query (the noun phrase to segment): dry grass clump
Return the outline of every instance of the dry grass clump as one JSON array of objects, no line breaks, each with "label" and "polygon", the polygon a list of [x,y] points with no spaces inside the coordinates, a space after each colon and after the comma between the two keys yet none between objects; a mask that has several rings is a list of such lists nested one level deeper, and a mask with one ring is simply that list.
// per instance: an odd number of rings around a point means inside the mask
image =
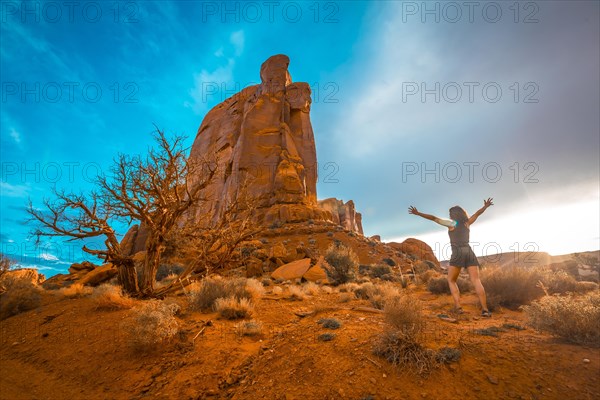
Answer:
[{"label": "dry grass clump", "polygon": [[340,293],[339,296],[338,301],[341,303],[345,303],[350,301],[355,298],[354,294],[345,292],[346,293]]},{"label": "dry grass clump", "polygon": [[123,294],[122,287],[109,284],[102,284],[94,289],[91,297],[96,304],[96,309],[108,310],[129,309],[135,305],[135,301],[131,298]]},{"label": "dry grass clump", "polygon": [[41,289],[37,286],[27,279],[4,279],[3,286],[5,291],[0,294],[0,321],[14,315],[39,307],[41,303]]},{"label": "dry grass clump", "polygon": [[[447,278],[446,276],[441,276],[437,277],[431,277],[428,282],[427,287],[428,291],[434,294],[450,294],[450,290]],[[462,293],[469,292],[473,290],[470,280],[462,277],[457,278],[457,284],[460,292]]]},{"label": "dry grass clump", "polygon": [[128,334],[132,346],[137,349],[149,349],[175,336],[178,332],[179,324],[174,315],[180,310],[177,304],[168,304],[158,300],[148,300],[130,311],[128,318],[122,324],[122,330]]},{"label": "dry grass clump", "polygon": [[306,294],[314,296],[315,295],[319,294],[321,290],[321,287],[317,284],[313,282],[309,282],[303,286],[303,289]]},{"label": "dry grass clump", "polygon": [[437,272],[433,270],[427,270],[424,272],[416,275],[417,279],[417,283],[421,283],[426,285],[434,278],[439,278],[440,274]]},{"label": "dry grass clump", "polygon": [[320,289],[323,293],[327,294],[331,294],[335,291],[329,286],[321,286]]},{"label": "dry grass clump", "polygon": [[598,283],[589,281],[578,281],[577,284],[576,288],[576,292],[581,293],[583,293],[591,291],[598,290],[599,286]]},{"label": "dry grass clump", "polygon": [[380,284],[375,284],[368,282],[363,284],[354,291],[356,297],[368,300],[371,302],[372,306],[378,309],[383,309],[388,299],[395,297],[400,296],[400,292],[397,286],[391,283],[387,282]]},{"label": "dry grass clump", "polygon": [[283,293],[283,289],[279,286],[275,286],[274,288],[273,286],[272,293],[275,295],[281,295]]},{"label": "dry grass clump", "polygon": [[356,292],[354,291],[360,287],[360,285],[358,284],[353,282],[351,283],[346,283],[339,286],[338,285],[338,289],[340,293],[344,293],[348,292],[351,293]]},{"label": "dry grass clump", "polygon": [[422,343],[422,335],[425,328],[425,317],[423,316],[421,303],[412,296],[395,296],[388,300],[384,309],[387,326],[383,333],[377,338],[373,350],[374,354],[384,358],[393,365],[416,372],[420,375],[428,374],[439,362],[435,351],[425,348]]},{"label": "dry grass clump", "polygon": [[359,261],[357,255],[351,248],[341,244],[331,244],[324,255],[329,267],[325,269],[330,281],[335,285],[341,284],[355,280],[358,273]]},{"label": "dry grass clump", "polygon": [[215,303],[215,311],[217,311],[222,318],[233,320],[234,319],[240,319],[248,317],[252,314],[253,310],[253,306],[249,299],[245,298],[238,298],[234,296],[226,298],[218,298]]},{"label": "dry grass clump", "polygon": [[[237,299],[250,299],[253,297],[247,285],[247,280],[243,278],[229,279],[225,279],[218,277],[207,277],[197,284],[193,285],[190,289],[190,307],[205,311],[214,309],[217,300],[221,298],[228,298],[233,297]],[[255,287],[250,290],[256,290]]]},{"label": "dry grass clump", "polygon": [[306,299],[307,298],[306,294],[301,287],[295,286],[289,286],[288,291],[289,294],[288,299],[294,301],[301,301]]},{"label": "dry grass clump", "polygon": [[246,289],[253,299],[258,299],[264,295],[265,294],[265,290],[264,286],[261,282],[254,278],[251,278],[246,280]]},{"label": "dry grass clump", "polygon": [[317,321],[317,323],[321,325],[323,328],[336,330],[340,328],[342,324],[338,319],[332,318],[323,318]]},{"label": "dry grass clump", "polygon": [[573,295],[563,296],[546,296],[528,306],[523,307],[529,319],[530,325],[536,329],[547,332],[568,342],[600,346],[600,292],[595,291],[579,297]]},{"label": "dry grass clump", "polygon": [[497,304],[510,308],[514,308],[528,304],[532,301],[540,298],[546,294],[562,294],[580,292],[596,288],[582,282],[578,282],[573,276],[561,270],[555,271],[542,267],[527,268],[513,267],[504,268],[496,267],[482,270],[481,279],[492,305]]},{"label": "dry grass clump", "polygon": [[237,335],[241,337],[246,336],[259,336],[262,332],[263,326],[261,322],[254,320],[244,321],[235,324],[235,331]]},{"label": "dry grass clump", "polygon": [[81,298],[85,296],[91,295],[93,292],[93,288],[84,285],[80,283],[74,283],[67,287],[62,288],[58,291],[63,297],[70,298]]}]

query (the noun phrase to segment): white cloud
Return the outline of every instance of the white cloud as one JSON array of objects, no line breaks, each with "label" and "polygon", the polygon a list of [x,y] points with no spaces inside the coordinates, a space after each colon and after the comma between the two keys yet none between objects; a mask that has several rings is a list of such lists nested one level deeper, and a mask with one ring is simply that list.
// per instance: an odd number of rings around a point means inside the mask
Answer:
[{"label": "white cloud", "polygon": [[9,134],[12,137],[16,144],[20,144],[21,142],[21,137],[20,133],[13,128],[12,127]]},{"label": "white cloud", "polygon": [[[193,101],[184,103],[185,107],[190,108],[197,114],[201,114],[209,110],[209,104],[217,104],[223,101],[228,97],[243,89],[234,83],[233,72],[235,64],[235,58],[226,54],[226,50],[220,46],[214,53],[215,57],[227,59],[227,63],[212,70],[203,69],[200,73],[194,74],[194,87],[188,91]],[[239,56],[243,53],[245,41],[245,37],[243,29],[231,33],[229,40],[233,47],[235,57]]]},{"label": "white cloud", "polygon": [[0,182],[0,191],[2,196],[22,198],[28,196],[30,189],[29,185],[13,185],[6,182]]},{"label": "white cloud", "polygon": [[235,56],[239,56],[243,53],[245,41],[245,37],[243,29],[239,31],[234,31],[230,36],[230,40],[231,44],[233,44],[235,52]]}]

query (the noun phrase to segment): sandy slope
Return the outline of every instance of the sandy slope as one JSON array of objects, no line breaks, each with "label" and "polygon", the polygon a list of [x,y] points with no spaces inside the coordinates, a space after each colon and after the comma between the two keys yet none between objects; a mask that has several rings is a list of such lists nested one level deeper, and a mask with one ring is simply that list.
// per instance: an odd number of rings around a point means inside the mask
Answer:
[{"label": "sandy slope", "polygon": [[[320,294],[303,301],[290,301],[281,296],[267,295],[257,303],[255,317],[264,323],[263,336],[255,338],[238,338],[233,332],[235,322],[219,320],[216,315],[187,312],[179,315],[183,329],[179,337],[155,352],[143,354],[132,351],[118,326],[128,311],[97,311],[91,299],[62,299],[48,294],[39,309],[9,318],[0,323],[0,399],[138,399],[142,398],[189,399],[218,398],[249,399],[358,399],[371,397],[377,399],[512,399],[596,399],[600,391],[600,349],[559,343],[550,337],[530,330],[501,332],[497,338],[474,334],[475,329],[504,323],[525,324],[521,312],[505,310],[495,313],[492,320],[479,319],[475,297],[467,295],[464,302],[467,313],[455,324],[439,320],[436,315],[449,310],[450,299],[412,288],[424,303],[429,322],[426,340],[430,348],[448,346],[461,348],[463,358],[457,363],[442,367],[426,377],[395,369],[371,353],[374,338],[383,328],[382,314],[359,311],[356,307],[369,305],[366,301],[338,302],[339,294]],[[332,342],[319,342],[316,336],[327,331],[315,322],[322,317],[335,317],[343,323]],[[300,318],[293,312],[319,310],[316,315]],[[214,323],[193,341],[206,320]]]}]

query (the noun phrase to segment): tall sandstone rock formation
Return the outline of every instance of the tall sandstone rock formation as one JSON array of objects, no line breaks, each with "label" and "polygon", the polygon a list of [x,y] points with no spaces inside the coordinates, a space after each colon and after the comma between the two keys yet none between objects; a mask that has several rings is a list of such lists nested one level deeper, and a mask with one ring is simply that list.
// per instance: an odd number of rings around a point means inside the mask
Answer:
[{"label": "tall sandstone rock formation", "polygon": [[321,207],[317,201],[316,185],[317,181],[317,162],[314,135],[310,119],[311,93],[309,85],[303,82],[293,82],[288,71],[289,59],[286,55],[274,55],[262,64],[260,71],[261,84],[249,86],[213,108],[205,117],[199,129],[190,154],[190,161],[203,163],[207,157],[215,157],[219,172],[208,188],[209,199],[198,211],[197,220],[216,221],[235,198],[245,193],[258,202],[257,222],[266,225],[287,222],[298,222],[310,220],[328,220],[339,223],[348,229],[362,233],[359,216],[357,225],[353,202],[349,207],[333,205],[335,199],[327,199],[327,206]]}]

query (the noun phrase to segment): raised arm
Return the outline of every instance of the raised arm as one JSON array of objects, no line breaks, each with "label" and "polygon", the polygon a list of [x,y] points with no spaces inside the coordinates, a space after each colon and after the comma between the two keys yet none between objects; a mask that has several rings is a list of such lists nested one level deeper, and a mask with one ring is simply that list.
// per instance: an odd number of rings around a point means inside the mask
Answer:
[{"label": "raised arm", "polygon": [[447,219],[443,219],[432,215],[419,212],[414,206],[410,206],[408,210],[410,214],[416,215],[421,217],[435,222],[441,225],[449,228],[453,228],[455,226],[455,222],[451,220]]},{"label": "raised arm", "polygon": [[489,207],[493,205],[493,199],[491,198],[486,199],[488,200],[484,200],[484,206],[481,208],[474,214],[469,218],[468,223],[470,225],[472,225],[483,212]]}]

